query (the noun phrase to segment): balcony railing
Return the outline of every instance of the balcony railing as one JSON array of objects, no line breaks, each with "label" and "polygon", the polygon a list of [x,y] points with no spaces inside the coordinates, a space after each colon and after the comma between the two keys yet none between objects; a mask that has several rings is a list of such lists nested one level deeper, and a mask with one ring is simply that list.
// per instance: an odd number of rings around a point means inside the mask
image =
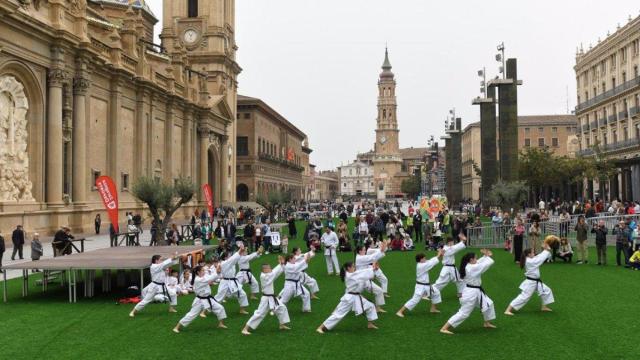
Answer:
[{"label": "balcony railing", "polygon": [[590,124],[591,129],[597,129],[598,125],[597,121],[592,121]]},{"label": "balcony railing", "polygon": [[578,151],[577,154],[580,156],[590,156],[594,154],[595,153],[593,149],[589,148]]},{"label": "balcony railing", "polygon": [[[605,153],[636,147],[640,145],[640,139],[636,138],[631,139],[626,140],[600,146],[600,149]],[[580,150],[576,153],[580,156],[590,156],[595,154],[595,152],[591,147],[586,149]]]},{"label": "balcony railing", "polygon": [[589,130],[589,124],[584,124],[586,125],[582,125],[582,132],[588,132]]},{"label": "balcony railing", "polygon": [[608,118],[608,123],[613,123],[617,120],[616,115],[610,115]]},{"label": "balcony railing", "polygon": [[579,112],[587,108],[600,104],[600,103],[609,99],[612,97],[624,92],[635,87],[640,86],[640,76],[637,77],[622,84],[614,88],[583,102],[576,106],[576,112]]},{"label": "balcony railing", "polygon": [[604,117],[600,119],[599,122],[600,127],[603,127],[607,125],[608,121],[606,117]]},{"label": "balcony railing", "polygon": [[627,111],[623,111],[618,113],[618,120],[624,120],[628,118],[628,113]]},{"label": "balcony railing", "polygon": [[268,161],[288,167],[298,171],[304,171],[304,167],[296,164],[294,162],[288,161],[285,159],[270,155],[271,154],[263,153],[259,153],[258,156],[260,160],[264,160]]},{"label": "balcony railing", "polygon": [[630,116],[632,117],[636,115],[640,112],[640,106],[635,106],[637,107],[631,107],[630,110]]}]

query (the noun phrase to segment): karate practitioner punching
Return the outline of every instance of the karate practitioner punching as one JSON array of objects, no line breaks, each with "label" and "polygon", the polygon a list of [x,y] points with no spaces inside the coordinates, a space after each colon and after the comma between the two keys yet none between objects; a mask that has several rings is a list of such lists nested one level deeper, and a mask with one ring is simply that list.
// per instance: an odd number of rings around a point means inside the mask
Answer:
[{"label": "karate practitioner punching", "polygon": [[279,293],[280,302],[286,305],[292,297],[300,297],[302,301],[302,312],[311,312],[310,291],[302,284],[302,276],[304,270],[308,267],[308,263],[315,253],[313,249],[304,256],[304,261],[296,262],[295,256],[292,254],[288,254],[285,258],[284,272],[285,276],[285,281],[283,290]]},{"label": "karate practitioner punching", "polygon": [[455,264],[455,255],[460,251],[466,248],[466,244],[467,238],[461,233],[459,236],[460,242],[454,245],[453,238],[449,237],[447,240],[447,244],[443,247],[443,258],[442,263],[443,265],[439,277],[434,286],[440,293],[444,287],[451,282],[456,283],[458,296],[460,298],[465,287],[459,272],[458,271]]},{"label": "karate practitioner punching", "polygon": [[534,249],[528,249],[523,252],[520,261],[520,267],[525,269],[525,279],[520,285],[521,292],[510,304],[505,312],[506,315],[513,316],[513,310],[517,311],[525,306],[536,291],[542,302],[541,311],[548,312],[552,311],[547,305],[554,303],[554,297],[551,289],[540,280],[540,267],[546,260],[551,258],[550,246],[544,242],[542,252],[536,256]]},{"label": "karate practitioner punching", "polygon": [[404,312],[407,310],[412,311],[423,298],[429,298],[431,301],[430,313],[440,313],[436,305],[441,302],[441,296],[439,291],[435,287],[431,285],[428,272],[439,263],[439,259],[443,256],[443,250],[439,249],[437,255],[428,261],[423,253],[415,255],[417,264],[416,271],[416,283],[413,297],[395,314],[400,317],[404,317]]},{"label": "karate practitioner punching", "polygon": [[262,272],[260,276],[260,282],[262,289],[262,296],[258,307],[243,329],[242,334],[247,335],[251,335],[250,330],[255,330],[270,312],[274,313],[277,317],[279,321],[279,330],[289,330],[290,328],[286,326],[290,321],[288,311],[286,305],[281,302],[275,294],[274,289],[274,282],[284,271],[285,260],[281,255],[278,258],[279,265],[272,269],[269,264],[262,264]]},{"label": "karate practitioner punching", "polygon": [[[176,263],[175,260],[178,258],[177,251],[174,256],[168,259],[162,260],[162,255],[153,255],[151,260],[150,273],[152,282],[145,287],[142,291],[145,295],[129,314],[130,317],[135,317],[136,313],[142,310],[148,304],[154,301],[156,295],[162,295],[169,299],[168,290],[165,283],[166,277],[166,272],[165,270]],[[177,312],[171,304],[169,310],[171,312]]]},{"label": "karate practitioner punching", "polygon": [[250,262],[261,256],[264,251],[264,247],[260,247],[257,251],[251,254],[241,256],[238,262],[239,271],[236,275],[237,280],[240,285],[249,284],[251,293],[251,299],[257,299],[256,295],[259,291],[259,284],[257,280],[251,271],[250,266]]},{"label": "karate practitioner punching", "polygon": [[226,329],[227,328],[224,324],[224,320],[227,316],[223,306],[211,296],[211,284],[219,278],[220,267],[217,272],[212,272],[208,275],[203,266],[196,266],[191,280],[195,295],[196,295],[190,311],[179,321],[173,329],[174,333],[179,333],[181,327],[186,327],[203,311],[213,312],[218,317],[218,328]]},{"label": "karate practitioner punching", "polygon": [[217,293],[215,296],[215,300],[220,303],[227,298],[232,297],[237,298],[240,306],[239,314],[248,314],[246,308],[248,305],[248,299],[246,294],[242,288],[236,277],[236,265],[240,259],[245,253],[244,245],[241,245],[238,251],[231,256],[230,257],[228,252],[223,253],[220,264],[221,273],[222,279],[219,284]]},{"label": "karate practitioner punching", "polygon": [[[302,284],[308,288],[311,295],[311,299],[320,299],[316,295],[317,292],[319,292],[319,288],[317,280],[311,276],[304,269],[301,275],[302,277]],[[315,251],[312,256],[310,252],[302,254],[300,247],[294,247],[292,252],[295,256],[296,263],[303,262],[305,261],[305,256],[310,253],[310,259],[315,256]]]},{"label": "karate practitioner punching", "polygon": [[[363,245],[359,245],[356,249],[356,255],[355,262],[356,270],[369,269],[373,269],[373,265],[381,260],[385,255],[387,247],[387,242],[381,242],[380,249],[372,249],[368,250]],[[367,281],[364,285],[363,290],[371,293],[375,296],[376,311],[382,313],[387,312],[382,309],[382,307],[385,303],[385,293],[384,288],[388,287],[388,281],[386,277],[381,271],[379,265],[374,272],[374,277],[380,281],[382,287],[371,281]]]}]

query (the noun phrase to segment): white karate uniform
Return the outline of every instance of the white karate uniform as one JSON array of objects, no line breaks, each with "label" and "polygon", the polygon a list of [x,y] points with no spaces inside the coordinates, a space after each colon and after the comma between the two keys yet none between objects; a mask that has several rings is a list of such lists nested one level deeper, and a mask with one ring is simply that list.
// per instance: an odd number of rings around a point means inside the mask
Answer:
[{"label": "white karate uniform", "polygon": [[260,281],[262,289],[262,296],[258,307],[247,323],[248,327],[255,330],[266,316],[271,311],[277,316],[280,324],[286,324],[290,322],[288,311],[286,305],[281,302],[275,295],[274,288],[274,282],[284,271],[283,266],[279,265],[273,269],[271,273],[261,273],[260,277]]},{"label": "white karate uniform", "polygon": [[432,304],[437,304],[441,303],[441,295],[437,288],[431,285],[428,272],[439,263],[438,257],[435,257],[422,263],[418,263],[416,267],[416,283],[413,297],[405,303],[404,307],[409,310],[413,310],[424,296],[430,297]]},{"label": "white karate uniform", "polygon": [[[302,284],[309,289],[312,294],[319,292],[319,288],[317,280],[311,277],[304,269],[301,276]],[[315,257],[315,252],[310,252],[298,255],[295,257],[296,263],[305,262],[305,257],[308,253],[311,258]]]},{"label": "white karate uniform", "polygon": [[216,301],[221,302],[225,299],[231,297],[237,297],[240,307],[244,307],[248,306],[248,299],[246,294],[239,283],[236,277],[236,265],[240,258],[240,256],[241,257],[238,251],[226,260],[220,263],[222,280],[221,278],[217,293],[215,296]]},{"label": "white karate uniform", "polygon": [[468,264],[465,269],[466,273],[464,281],[465,285],[460,302],[461,306],[458,312],[451,317],[447,322],[454,328],[461,324],[464,320],[470,316],[474,308],[480,308],[485,321],[490,321],[495,319],[495,310],[493,301],[487,296],[481,288],[476,288],[482,285],[481,275],[489,269],[494,262],[494,260],[487,256],[483,256],[474,264]]},{"label": "white karate uniform", "polygon": [[351,273],[347,272],[345,278],[345,285],[346,289],[345,294],[341,297],[340,302],[328,319],[324,321],[323,326],[329,330],[335,327],[350,311],[354,311],[356,316],[360,315],[364,312],[369,321],[374,321],[378,319],[375,305],[359,294],[364,290],[364,285],[372,280],[375,276],[372,269],[362,269]]},{"label": "white karate uniform", "polygon": [[151,278],[152,282],[145,287],[142,292],[144,295],[142,299],[134,308],[135,311],[141,311],[148,304],[155,300],[156,295],[161,294],[168,297],[168,294],[165,282],[166,278],[166,274],[165,269],[173,265],[174,261],[171,259],[167,259],[159,264],[151,264],[150,268]]},{"label": "white karate uniform", "polygon": [[281,302],[286,305],[292,297],[300,297],[303,304],[302,311],[311,311],[310,292],[304,286],[302,282],[302,277],[303,271],[309,266],[305,261],[295,264],[287,263],[284,267],[285,281],[283,290],[280,292],[279,297]]},{"label": "white karate uniform", "polygon": [[331,231],[328,233],[324,232],[321,238],[321,242],[325,248],[324,253],[327,266],[327,270],[329,275],[340,272],[340,267],[338,261],[336,250],[339,244],[339,240],[335,232]]},{"label": "white karate uniform", "polygon": [[513,309],[518,310],[525,306],[536,290],[541,299],[543,305],[547,305],[554,302],[554,297],[551,289],[540,280],[540,267],[547,259],[551,258],[551,253],[545,249],[544,251],[532,258],[527,257],[525,265],[525,275],[526,279],[520,284],[521,293],[509,304]]},{"label": "white karate uniform", "polygon": [[177,292],[181,294],[185,295],[191,292],[193,292],[193,287],[191,284],[191,276],[194,276],[190,274],[188,278],[185,280],[184,276],[180,276],[180,280],[176,287]]},{"label": "white karate uniform", "polygon": [[202,277],[196,276],[194,283],[194,291],[196,296],[193,301],[191,310],[178,322],[183,326],[186,327],[204,310],[214,313],[219,320],[224,320],[227,316],[224,308],[215,298],[211,296],[211,290],[210,283],[217,279],[220,276],[214,272],[210,275],[206,275]]},{"label": "white karate uniform", "polygon": [[448,283],[452,282],[456,283],[458,295],[462,293],[465,287],[465,286],[455,265],[455,254],[467,247],[462,241],[452,246],[445,245],[443,248],[444,253],[442,262],[443,266],[440,273],[439,277],[434,285],[440,293]]},{"label": "white karate uniform", "polygon": [[[382,286],[379,286],[371,280],[365,282],[363,290],[372,293],[374,296],[376,305],[380,306],[385,305],[386,301],[384,296],[385,290],[388,285],[388,281],[386,277],[379,268],[378,270],[374,271],[374,277],[379,280]],[[373,263],[377,262],[385,256],[385,253],[377,249],[369,249],[366,255],[356,255],[355,265],[357,270],[370,269],[373,271]]]},{"label": "white karate uniform", "polygon": [[259,291],[259,284],[257,280],[251,272],[250,266],[250,262],[260,256],[258,252],[255,252],[249,255],[241,256],[238,262],[239,272],[235,275],[241,285],[248,283],[251,289],[251,294],[257,294]]},{"label": "white karate uniform", "polygon": [[176,306],[177,304],[177,288],[178,280],[177,278],[172,276],[168,276],[165,281],[169,298],[170,304],[172,306]]}]

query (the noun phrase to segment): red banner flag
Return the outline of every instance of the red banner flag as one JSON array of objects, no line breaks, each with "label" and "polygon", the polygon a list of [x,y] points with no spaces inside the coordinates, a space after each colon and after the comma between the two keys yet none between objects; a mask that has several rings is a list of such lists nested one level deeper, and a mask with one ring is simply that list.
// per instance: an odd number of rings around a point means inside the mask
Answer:
[{"label": "red banner flag", "polygon": [[208,208],[211,221],[213,221],[213,196],[211,186],[207,183],[202,186],[205,198]]},{"label": "red banner flag", "polygon": [[96,187],[99,193],[109,217],[110,220],[113,225],[116,232],[119,232],[118,215],[118,209],[119,207],[117,190],[115,184],[111,178],[107,176],[101,176],[96,179]]}]

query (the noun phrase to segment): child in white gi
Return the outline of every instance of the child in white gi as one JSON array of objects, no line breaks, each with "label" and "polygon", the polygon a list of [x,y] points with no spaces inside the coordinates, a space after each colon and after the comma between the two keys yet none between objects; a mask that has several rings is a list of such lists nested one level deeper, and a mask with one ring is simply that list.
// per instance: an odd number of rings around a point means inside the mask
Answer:
[{"label": "child in white gi", "polygon": [[239,283],[236,277],[236,265],[241,256],[245,254],[245,250],[244,245],[241,245],[238,251],[230,257],[228,252],[224,252],[220,264],[221,273],[218,274],[222,276],[217,293],[215,296],[215,300],[220,303],[228,297],[233,297],[237,298],[240,306],[239,314],[248,314],[245,308],[248,306],[248,299],[246,294]]},{"label": "child in white gi", "polygon": [[447,243],[443,248],[444,255],[443,256],[442,263],[443,265],[439,277],[434,285],[434,286],[440,293],[444,287],[451,282],[456,283],[458,297],[461,297],[464,288],[464,284],[455,265],[455,254],[466,248],[466,244],[467,238],[461,233],[459,237],[461,241],[454,245],[453,238],[448,238]]},{"label": "child in white gi", "polygon": [[195,266],[192,284],[196,296],[192,304],[192,308],[177,324],[173,329],[174,333],[179,333],[181,327],[187,327],[203,310],[212,312],[218,317],[218,328],[227,329],[224,324],[224,320],[227,316],[224,307],[211,296],[211,284],[215,281],[218,276],[218,272],[212,272],[212,275],[207,275],[205,269],[201,266]]},{"label": "child in white gi", "polygon": [[335,275],[339,275],[339,265],[337,255],[337,249],[339,245],[339,240],[335,232],[333,232],[331,228],[327,226],[325,233],[322,235],[321,240],[322,245],[325,247],[324,253],[326,261],[327,269],[329,275],[333,275],[335,271]]},{"label": "child in white gi", "polygon": [[[368,269],[372,269],[374,264],[384,257],[387,247],[387,242],[383,241],[381,244],[380,249],[371,249],[367,250],[363,245],[356,246],[356,257],[355,262],[356,270]],[[363,290],[371,293],[375,296],[376,311],[382,313],[387,312],[382,309],[382,307],[385,303],[385,289],[388,285],[388,280],[378,266],[376,271],[374,273],[375,278],[380,282],[381,286],[379,286],[371,281],[367,281],[364,285]]]},{"label": "child in white gi", "polygon": [[250,262],[259,257],[263,253],[264,249],[262,246],[257,251],[251,254],[241,256],[238,262],[239,271],[236,275],[238,282],[241,286],[246,283],[248,283],[250,287],[251,293],[251,299],[257,299],[256,295],[259,291],[259,284],[257,280],[253,275],[250,268]]},{"label": "child in white gi", "polygon": [[251,335],[250,330],[255,330],[270,311],[278,317],[280,330],[290,330],[286,325],[290,322],[288,311],[286,305],[280,302],[274,291],[274,282],[279,276],[283,274],[285,261],[283,257],[279,255],[278,259],[279,265],[272,269],[269,264],[262,265],[262,272],[260,276],[260,281],[262,289],[262,295],[260,303],[257,309],[242,330],[242,334],[247,335]]},{"label": "child in white gi", "polygon": [[395,314],[400,317],[404,317],[404,312],[407,310],[412,311],[423,298],[430,298],[431,302],[430,313],[440,313],[436,305],[441,302],[440,292],[436,288],[431,285],[428,272],[439,263],[439,259],[443,256],[443,250],[439,248],[437,256],[427,260],[425,255],[421,253],[416,255],[416,260],[417,264],[416,271],[416,283],[413,297],[403,305],[403,307]]},{"label": "child in white gi", "polygon": [[190,270],[189,269],[185,269],[176,288],[178,293],[181,295],[188,295],[188,294],[193,292],[193,286],[191,285],[192,281],[191,282],[192,275]]},{"label": "child in white gi", "polygon": [[[317,292],[319,292],[319,288],[317,280],[309,275],[304,269],[302,272],[302,284],[309,289],[311,299],[320,299],[316,295]],[[296,263],[303,262],[305,261],[305,256],[309,255],[310,258],[313,258],[315,256],[315,252],[309,252],[302,255],[300,247],[294,247],[292,252],[295,256]]]},{"label": "child in white gi", "polygon": [[368,322],[368,329],[377,329],[374,321],[378,318],[374,304],[361,296],[365,284],[374,278],[374,271],[378,268],[378,264],[374,263],[372,268],[357,270],[353,263],[347,261],[342,268],[340,275],[345,284],[346,289],[345,294],[341,297],[340,302],[328,319],[327,319],[315,330],[322,335],[326,331],[333,329],[349,312],[353,311],[358,316],[365,312]]},{"label": "child in white gi", "polygon": [[310,292],[305,287],[302,282],[302,275],[304,270],[308,267],[308,263],[314,253],[313,250],[304,256],[304,261],[296,262],[295,256],[292,254],[288,254],[285,258],[284,272],[285,276],[285,280],[284,287],[280,293],[279,296],[281,302],[286,305],[292,297],[300,297],[302,301],[302,312],[311,312]]},{"label": "child in white gi", "polygon": [[[143,289],[145,295],[139,303],[135,305],[134,309],[129,314],[130,317],[135,317],[136,313],[142,310],[148,304],[154,301],[156,295],[161,294],[168,295],[165,282],[166,278],[166,269],[173,265],[178,257],[176,252],[174,256],[168,259],[162,260],[162,255],[153,255],[151,260],[150,273],[152,282]],[[173,306],[170,306],[170,312],[175,312],[175,309],[171,310]]]},{"label": "child in white gi", "polygon": [[440,330],[441,333],[452,335],[454,333],[449,330],[452,327],[458,327],[465,319],[469,317],[474,308],[479,308],[483,315],[485,328],[495,328],[491,321],[495,319],[495,310],[493,301],[487,296],[482,287],[482,281],[481,276],[485,272],[495,263],[491,257],[493,253],[485,248],[481,251],[484,256],[480,259],[476,259],[476,253],[469,253],[463,256],[460,267],[460,277],[464,280],[465,286],[460,299],[461,306],[458,312],[451,317]]},{"label": "child in white gi", "polygon": [[544,242],[542,252],[536,256],[534,249],[528,249],[523,252],[521,257],[520,264],[521,268],[525,269],[525,275],[526,279],[521,283],[520,288],[521,292],[510,304],[505,312],[506,315],[513,316],[513,310],[517,311],[524,307],[536,290],[542,302],[541,311],[548,312],[552,311],[547,305],[554,302],[554,297],[551,289],[540,280],[540,267],[546,260],[551,258],[550,246]]}]

